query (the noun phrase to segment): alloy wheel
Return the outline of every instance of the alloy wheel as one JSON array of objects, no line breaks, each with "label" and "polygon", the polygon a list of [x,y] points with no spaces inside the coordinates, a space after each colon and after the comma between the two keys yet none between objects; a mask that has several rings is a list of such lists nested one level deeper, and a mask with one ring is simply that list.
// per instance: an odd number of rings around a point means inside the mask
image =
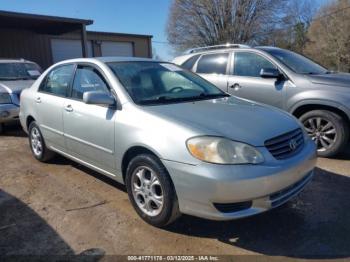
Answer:
[{"label": "alloy wheel", "polygon": [[316,144],[317,146],[317,150],[320,152],[326,151],[328,148],[332,147],[335,143],[337,138],[337,134],[336,129],[333,123],[330,121],[321,117],[313,117],[306,119],[303,123],[304,127],[308,134],[311,138]]},{"label": "alloy wheel", "polygon": [[31,130],[31,146],[33,151],[36,156],[40,156],[42,154],[43,150],[42,141],[40,133],[37,127],[33,127]]},{"label": "alloy wheel", "polygon": [[154,217],[160,214],[163,208],[164,202],[163,188],[160,181],[158,177],[154,171],[148,167],[143,166],[135,169],[132,175],[132,191],[134,199],[138,206],[146,215]]}]

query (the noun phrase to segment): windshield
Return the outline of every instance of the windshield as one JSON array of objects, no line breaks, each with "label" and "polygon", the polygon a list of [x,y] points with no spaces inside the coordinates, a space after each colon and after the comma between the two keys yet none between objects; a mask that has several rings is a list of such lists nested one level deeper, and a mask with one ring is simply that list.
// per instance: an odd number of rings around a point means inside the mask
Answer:
[{"label": "windshield", "polygon": [[295,72],[301,74],[323,74],[328,73],[327,69],[317,64],[311,60],[303,56],[293,52],[281,49],[262,49],[265,51],[287,66],[288,67]]},{"label": "windshield", "polygon": [[228,96],[230,96],[223,92],[215,86],[198,76],[173,64],[168,63],[148,62],[113,62],[108,64],[109,66],[130,95],[134,102],[141,105],[172,103],[206,99],[210,99]]},{"label": "windshield", "polygon": [[40,76],[41,72],[41,70],[39,66],[33,63],[0,63],[0,79],[3,80],[17,80],[21,79],[25,80],[30,79],[36,79]]}]

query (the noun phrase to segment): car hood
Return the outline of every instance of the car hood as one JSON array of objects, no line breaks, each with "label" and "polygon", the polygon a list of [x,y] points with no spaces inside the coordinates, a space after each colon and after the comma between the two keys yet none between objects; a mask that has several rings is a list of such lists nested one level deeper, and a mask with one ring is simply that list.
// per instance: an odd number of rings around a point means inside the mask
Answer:
[{"label": "car hood", "polygon": [[0,80],[0,92],[16,93],[20,93],[23,89],[28,88],[33,84],[35,80],[14,80],[8,81]]},{"label": "car hood", "polygon": [[312,83],[319,84],[334,86],[341,86],[350,87],[350,74],[348,73],[332,73],[330,74],[314,75],[310,75],[309,78]]},{"label": "car hood", "polygon": [[288,114],[278,109],[233,97],[225,98],[184,103],[172,104],[157,106],[147,106],[145,110],[152,114],[157,115],[161,117],[193,129],[200,135],[211,135],[222,136],[230,139],[247,143],[256,146],[263,146],[266,140],[293,130],[300,126],[295,118]]}]

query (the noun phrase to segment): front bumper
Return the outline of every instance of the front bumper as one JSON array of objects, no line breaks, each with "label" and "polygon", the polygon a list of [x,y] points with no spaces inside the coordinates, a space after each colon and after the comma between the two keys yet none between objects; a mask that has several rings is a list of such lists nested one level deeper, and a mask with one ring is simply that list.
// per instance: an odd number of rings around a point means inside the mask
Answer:
[{"label": "front bumper", "polygon": [[20,109],[19,106],[18,106],[14,104],[0,104],[0,123],[4,123],[9,122],[19,121],[19,113]]},{"label": "front bumper", "polygon": [[[314,169],[316,162],[316,151],[315,144],[308,138],[303,148],[297,155],[283,161],[274,159],[266,148],[261,148],[265,157],[265,163],[258,165],[221,165],[205,163],[198,165],[190,165],[166,160],[162,160],[168,171],[174,184],[178,199],[180,211],[183,213],[205,218],[216,220],[229,220],[249,216],[266,211],[277,206],[281,205],[300,192],[312,178]],[[251,206],[243,210],[232,212],[221,212],[214,205],[214,203],[223,204],[247,202],[251,202]]]}]

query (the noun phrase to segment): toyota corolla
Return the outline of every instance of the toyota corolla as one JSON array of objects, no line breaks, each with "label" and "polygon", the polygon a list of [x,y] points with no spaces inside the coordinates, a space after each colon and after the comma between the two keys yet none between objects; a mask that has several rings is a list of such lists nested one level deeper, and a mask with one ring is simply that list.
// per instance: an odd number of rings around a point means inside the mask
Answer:
[{"label": "toyota corolla", "polygon": [[240,218],[260,213],[283,204],[299,193],[312,178],[316,159],[316,144],[308,137],[300,123],[292,116],[278,109],[231,96],[195,74],[170,63],[138,58],[93,58],[68,60],[57,64],[46,70],[32,86],[21,93],[20,118],[23,128],[29,135],[30,148],[35,158],[40,161],[48,161],[57,153],[108,176],[125,185],[131,202],[138,214],[147,222],[155,226],[164,226],[172,222],[182,213],[215,220],[226,220]]}]

